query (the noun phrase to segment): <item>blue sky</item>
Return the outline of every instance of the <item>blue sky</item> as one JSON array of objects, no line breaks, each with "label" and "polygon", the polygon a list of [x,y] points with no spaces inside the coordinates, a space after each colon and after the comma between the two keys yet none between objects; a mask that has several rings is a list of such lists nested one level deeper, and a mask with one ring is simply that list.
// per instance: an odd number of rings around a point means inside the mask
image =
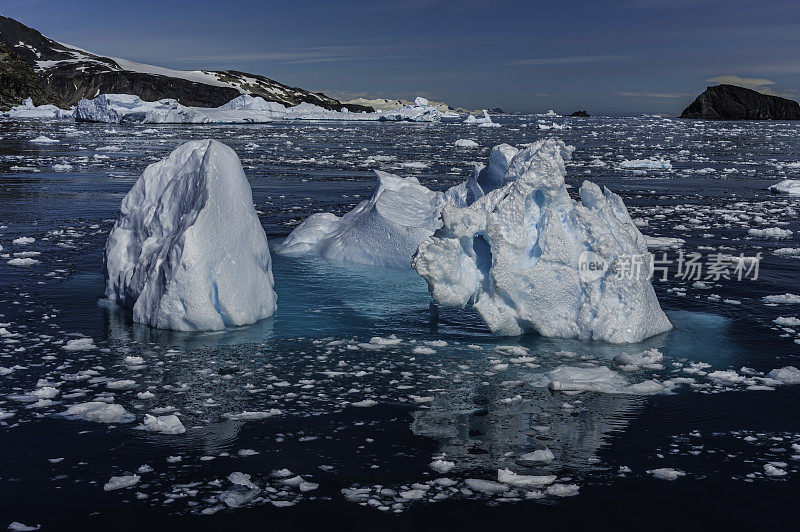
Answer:
[{"label": "blue sky", "polygon": [[293,1],[188,0],[0,0],[0,12],[35,28],[50,37],[101,54],[181,69],[234,69],[262,74],[282,82],[340,97],[412,97],[420,95],[466,108],[501,107],[510,111],[544,111],[551,108],[563,113],[585,108],[592,114],[678,113],[713,80],[729,81],[797,99],[800,81],[800,2],[791,1],[687,0],[546,1],[486,0]]}]

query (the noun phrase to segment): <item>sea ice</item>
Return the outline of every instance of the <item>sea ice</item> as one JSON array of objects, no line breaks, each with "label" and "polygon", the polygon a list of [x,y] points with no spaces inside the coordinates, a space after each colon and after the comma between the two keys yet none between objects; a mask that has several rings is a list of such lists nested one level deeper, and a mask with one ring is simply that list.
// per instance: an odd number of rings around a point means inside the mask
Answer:
[{"label": "sea ice", "polygon": [[670,161],[664,158],[649,158],[647,159],[624,160],[619,164],[620,168],[627,169],[644,169],[667,170],[672,170],[672,165]]},{"label": "sea ice", "polygon": [[655,478],[662,480],[667,480],[672,481],[676,480],[681,477],[686,475],[686,473],[682,471],[674,469],[668,468],[657,468],[659,469],[648,470],[647,472]]},{"label": "sea ice", "polygon": [[100,423],[127,423],[134,420],[134,416],[126,411],[121,405],[111,403],[111,404],[99,401],[91,401],[70,406],[63,414],[64,416]]},{"label": "sea ice", "polygon": [[178,417],[175,415],[154,416],[149,414],[146,414],[142,425],[138,426],[137,428],[147,431],[173,435],[186,433],[186,429]]},{"label": "sea ice", "polygon": [[133,475],[119,476],[112,476],[109,480],[104,486],[104,491],[110,491],[130,487],[139,483],[141,476],[134,474]]},{"label": "sea ice", "polygon": [[120,216],[108,238],[105,254],[106,294],[108,299],[132,308],[134,321],[165,329],[184,330],[219,330],[225,327],[250,324],[272,315],[277,307],[267,239],[253,205],[251,190],[238,158],[232,149],[214,140],[189,141],[176,149],[166,158],[148,166],[122,202]]},{"label": "sea ice", "polygon": [[566,189],[564,159],[572,154],[561,141],[539,140],[513,157],[503,178],[506,185],[487,194],[463,209],[446,204],[442,211],[443,226],[419,246],[411,264],[427,282],[433,298],[442,305],[462,307],[471,304],[491,330],[497,334],[516,335],[532,330],[546,336],[601,340],[614,343],[637,342],[672,328],[659,305],[646,268],[624,270],[626,258],[646,264],[653,258],[647,250],[646,240],[631,219],[621,197],[588,181],[580,189],[581,202],[572,201]]},{"label": "sea ice", "polygon": [[769,187],[770,192],[775,193],[781,194],[800,195],[800,180],[796,179],[787,179],[780,182]]}]

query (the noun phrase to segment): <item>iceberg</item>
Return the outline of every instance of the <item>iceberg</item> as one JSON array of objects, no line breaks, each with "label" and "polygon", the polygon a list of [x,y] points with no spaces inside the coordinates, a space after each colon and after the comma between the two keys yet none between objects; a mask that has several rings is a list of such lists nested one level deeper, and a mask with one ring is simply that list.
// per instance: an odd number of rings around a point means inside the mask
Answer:
[{"label": "iceberg", "polygon": [[772,193],[781,194],[800,195],[800,180],[794,179],[787,179],[775,184],[770,186],[768,190]]},{"label": "iceberg", "polygon": [[400,121],[423,122],[434,122],[440,119],[438,108],[427,105],[425,98],[418,98],[414,104],[384,113],[354,113],[343,107],[341,111],[334,111],[306,102],[288,108],[279,103],[267,101],[244,93],[218,108],[188,107],[173,99],[164,99],[153,102],[143,101],[139,96],[124,94],[103,94],[91,99],[84,99],[79,102],[74,112],[75,121],[114,123],[165,123],[205,124],[266,123],[275,120]]},{"label": "iceberg", "polygon": [[476,125],[480,127],[499,127],[501,124],[494,123],[489,115],[487,110],[482,110],[483,116],[479,118],[474,115],[468,115],[464,123],[471,125]]},{"label": "iceberg", "polygon": [[[365,264],[409,269],[412,258],[420,243],[432,235],[441,225],[440,212],[446,203],[461,207],[466,206],[488,193],[506,184],[506,171],[510,162],[519,150],[507,144],[502,144],[492,148],[488,165],[476,164],[467,180],[442,192],[435,192],[420,184],[415,177],[401,177],[376,170],[377,182],[372,195],[341,217],[328,213],[314,213],[291,232],[286,239],[274,248],[278,254],[294,256],[313,254],[329,259]],[[564,147],[568,152],[572,147]]]},{"label": "iceberg", "polygon": [[48,104],[39,106],[35,106],[31,98],[26,98],[21,105],[12,108],[4,114],[10,118],[21,119],[51,119],[55,120],[60,119],[68,119],[73,117],[73,110],[68,110],[60,109],[54,105]]},{"label": "iceberg", "polygon": [[[119,94],[103,94],[91,100],[83,99],[77,105],[74,114],[75,121],[115,123],[189,123],[198,124],[221,123],[261,123],[270,122],[276,115],[281,116],[282,112],[273,111],[266,105],[260,108],[252,102],[247,105],[239,101],[240,97],[218,108],[187,107],[172,99],[164,99],[153,102],[147,102],[135,95]],[[261,97],[255,99],[267,104]]]},{"label": "iceberg", "polygon": [[274,248],[277,253],[295,256],[309,254],[316,254],[328,259],[372,265],[407,268],[420,242],[430,236],[440,225],[439,214],[446,201],[444,193],[429,190],[414,177],[401,177],[376,170],[377,180],[376,187],[369,199],[362,201],[351,211],[340,217],[330,213],[315,213],[302,223],[281,243]]},{"label": "iceberg", "polygon": [[254,208],[251,190],[238,157],[232,149],[212,139],[186,142],[160,162],[149,165],[122,202],[119,217],[108,238],[105,251],[104,271],[106,279],[106,295],[109,300],[133,309],[133,320],[157,328],[187,331],[220,330],[227,326],[246,325],[271,316],[277,307],[267,239]]},{"label": "iceberg", "polygon": [[[671,329],[671,324],[661,309],[650,281],[648,264],[652,261],[645,238],[634,224],[621,198],[607,189],[603,190],[593,183],[584,182],[580,190],[581,201],[571,200],[565,185],[565,160],[571,157],[571,150],[560,141],[550,139],[537,141],[511,158],[502,180],[508,184],[487,193],[468,206],[445,205],[442,210],[442,227],[420,245],[411,264],[427,282],[432,298],[442,305],[461,307],[471,304],[492,332],[503,335],[518,335],[528,332],[537,332],[545,336],[599,340],[615,343],[633,343]],[[637,263],[641,267],[625,269],[626,262]],[[494,175],[492,183],[500,184]]]}]

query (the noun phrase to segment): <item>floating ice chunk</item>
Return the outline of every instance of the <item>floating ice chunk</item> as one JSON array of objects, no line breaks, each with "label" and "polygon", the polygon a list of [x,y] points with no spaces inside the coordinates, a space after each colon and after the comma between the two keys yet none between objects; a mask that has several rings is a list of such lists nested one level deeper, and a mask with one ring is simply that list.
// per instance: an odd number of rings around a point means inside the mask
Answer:
[{"label": "floating ice chunk", "polygon": [[519,488],[540,487],[552,484],[556,479],[556,475],[540,475],[536,476],[530,475],[520,475],[508,469],[498,469],[498,482]]},{"label": "floating ice chunk", "polygon": [[454,142],[455,147],[466,148],[477,148],[479,147],[478,143],[472,140],[468,139],[459,139]]},{"label": "floating ice chunk", "polygon": [[675,249],[681,247],[685,244],[685,240],[677,237],[659,237],[645,236],[648,249],[649,248],[664,249],[670,248]]},{"label": "floating ice chunk", "polygon": [[33,143],[42,144],[51,144],[58,143],[61,141],[54,139],[53,139],[43,135],[41,135],[29,141],[29,142]]},{"label": "floating ice chunk", "polygon": [[562,365],[546,374],[550,380],[549,387],[557,391],[589,391],[603,393],[617,393],[627,385],[627,381],[623,376],[604,366],[584,367],[563,366]]},{"label": "floating ice chunk", "polygon": [[281,409],[271,409],[268,411],[246,411],[236,414],[226,413],[225,417],[232,420],[244,421],[264,419],[282,414]]},{"label": "floating ice chunk", "polygon": [[26,245],[34,243],[36,239],[31,237],[19,237],[12,240],[12,243],[16,245]]},{"label": "floating ice chunk", "polygon": [[465,480],[465,484],[471,489],[488,495],[494,495],[508,491],[510,489],[507,485],[502,483],[480,479],[469,478]]},{"label": "floating ice chunk", "polygon": [[[672,328],[660,307],[645,267],[623,272],[626,257],[647,264],[652,258],[647,249],[645,238],[632,221],[620,196],[586,181],[580,189],[581,203],[570,198],[564,183],[564,157],[570,158],[571,152],[562,142],[551,139],[538,141],[513,157],[503,179],[507,184],[461,209],[446,204],[442,211],[443,226],[421,244],[411,264],[425,280],[434,299],[442,305],[462,307],[471,304],[491,330],[497,334],[516,335],[532,330],[546,336],[602,340],[615,343],[636,342]],[[588,270],[588,265],[605,267]]]},{"label": "floating ice chunk", "polygon": [[119,489],[127,488],[138,484],[141,478],[139,475],[133,474],[134,475],[118,476],[112,476],[109,480],[104,486],[104,491],[111,491]]},{"label": "floating ice chunk", "polygon": [[29,532],[39,530],[41,527],[41,525],[28,525],[15,521],[8,525],[7,529],[12,532]]},{"label": "floating ice chunk", "polygon": [[545,492],[547,495],[559,497],[569,497],[573,496],[578,495],[580,489],[578,485],[574,484],[555,484],[548,487]]},{"label": "floating ice chunk", "polygon": [[238,158],[232,149],[214,140],[186,142],[160,162],[149,165],[122,202],[120,217],[108,238],[105,254],[106,292],[108,299],[133,308],[133,320],[159,328],[181,330],[219,330],[225,327],[250,324],[272,315],[276,308],[271,262],[266,236],[253,206],[251,190]]},{"label": "floating ice chunk", "polygon": [[787,179],[780,182],[769,187],[769,191],[773,193],[781,194],[800,195],[800,180],[794,179]]},{"label": "floating ice chunk", "polygon": [[647,159],[624,160],[619,164],[620,168],[627,169],[644,169],[667,170],[672,170],[672,163],[667,158],[649,158]]},{"label": "floating ice chunk", "polygon": [[664,359],[663,354],[656,349],[651,349],[646,351],[638,353],[620,353],[614,357],[614,361],[621,365],[621,369],[628,371],[632,371],[640,368],[654,370],[660,370],[664,367],[662,363]]},{"label": "floating ice chunk", "polygon": [[96,401],[91,401],[70,406],[63,414],[64,416],[100,423],[125,423],[132,422],[135,418],[132,414],[128,413],[121,405]]},{"label": "floating ice chunk", "polygon": [[49,104],[39,106],[35,106],[31,98],[26,98],[21,105],[14,107],[4,114],[11,118],[18,119],[41,119],[45,120],[64,119],[72,118],[73,111],[61,109],[53,105]]},{"label": "floating ice chunk", "polygon": [[62,348],[67,351],[80,351],[91,350],[96,349],[93,339],[88,337],[83,337],[85,338],[80,338],[69,340],[66,343]]},{"label": "floating ice chunk", "polygon": [[760,238],[771,239],[787,239],[791,237],[793,233],[791,230],[774,227],[759,229],[748,229],[748,235]]},{"label": "floating ice chunk", "polygon": [[771,463],[768,463],[763,466],[766,475],[772,477],[781,477],[787,475],[787,471]]},{"label": "floating ice chunk", "polygon": [[550,463],[554,458],[554,454],[548,449],[540,449],[535,451],[527,453],[520,456],[520,460],[524,462],[533,462]]},{"label": "floating ice chunk", "polygon": [[178,417],[174,414],[161,416],[155,416],[148,414],[146,414],[142,425],[140,425],[136,428],[153,432],[172,435],[182,434],[186,432],[186,429]]},{"label": "floating ice chunk", "polygon": [[240,485],[250,489],[259,489],[258,486],[251,481],[251,475],[240,472],[233,472],[227,477],[230,482],[236,485]]},{"label": "floating ice chunk", "polygon": [[483,117],[478,117],[471,114],[467,116],[464,123],[466,124],[490,127],[499,127],[500,125],[493,122],[487,110],[482,110]]},{"label": "floating ice chunk", "polygon": [[26,267],[34,265],[40,263],[39,260],[28,257],[18,257],[8,260],[7,263],[8,265],[20,267]]},{"label": "floating ice chunk", "polygon": [[445,474],[451,470],[455,466],[455,462],[439,459],[432,461],[428,466],[435,471],[441,474]]},{"label": "floating ice chunk", "polygon": [[765,303],[778,304],[800,304],[800,295],[789,293],[784,294],[763,296],[763,300]]},{"label": "floating ice chunk", "polygon": [[657,468],[659,469],[648,470],[647,473],[658,479],[663,480],[673,481],[681,477],[686,475],[686,473],[682,471],[670,468]]},{"label": "floating ice chunk", "polygon": [[800,384],[800,369],[793,366],[788,366],[778,369],[774,369],[767,374],[767,377],[788,384]]}]

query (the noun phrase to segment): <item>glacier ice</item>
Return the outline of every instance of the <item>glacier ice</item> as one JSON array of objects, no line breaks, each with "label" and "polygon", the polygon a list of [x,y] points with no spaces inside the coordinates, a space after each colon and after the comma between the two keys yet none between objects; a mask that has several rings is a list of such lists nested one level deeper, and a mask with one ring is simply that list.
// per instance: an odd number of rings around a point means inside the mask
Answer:
[{"label": "glacier ice", "polygon": [[[330,259],[355,263],[403,268],[409,268],[413,256],[421,242],[433,234],[441,225],[440,212],[446,203],[461,207],[469,205],[487,193],[505,185],[512,177],[506,173],[509,164],[519,150],[507,144],[500,144],[491,150],[488,165],[476,164],[467,180],[442,192],[435,192],[422,185],[413,177],[401,177],[376,170],[377,184],[371,196],[341,217],[328,213],[314,213],[291,232],[286,239],[274,248],[277,253],[294,256],[314,254]],[[571,153],[571,147],[563,147]]]},{"label": "glacier ice", "polygon": [[787,179],[780,182],[769,187],[770,192],[780,194],[800,195],[800,180],[796,179]]},{"label": "glacier ice", "polygon": [[[571,200],[565,185],[565,159],[571,157],[571,150],[559,140],[539,140],[512,158],[501,180],[507,184],[488,193],[467,207],[444,205],[442,212],[443,226],[421,244],[411,264],[427,282],[433,298],[441,305],[463,307],[471,304],[492,332],[504,335],[518,335],[532,330],[546,336],[601,340],[616,343],[636,342],[671,329],[671,324],[661,309],[650,281],[648,264],[652,257],[647,250],[646,240],[631,219],[621,197],[590,182],[584,182],[580,190],[581,201]],[[582,267],[599,261],[607,268],[587,273]],[[625,269],[625,259],[641,261],[642,267]],[[490,181],[494,186],[500,182],[496,175]]]},{"label": "glacier ice", "polygon": [[26,98],[21,105],[12,108],[4,114],[10,118],[19,119],[43,119],[47,120],[58,119],[65,119],[72,118],[73,114],[73,110],[66,110],[58,108],[55,105],[47,104],[39,106],[35,106],[31,98]]},{"label": "glacier ice", "polygon": [[132,308],[134,321],[158,328],[188,331],[199,330],[219,330],[225,327],[250,324],[272,315],[277,307],[267,239],[254,208],[251,190],[238,157],[232,149],[214,140],[189,141],[178,147],[167,158],[148,166],[122,202],[119,217],[108,238],[105,251],[106,296],[109,300]]},{"label": "glacier ice", "polygon": [[307,102],[291,107],[244,94],[217,108],[187,107],[172,99],[164,99],[152,102],[143,101],[139,96],[125,94],[102,94],[92,99],[82,99],[73,113],[76,121],[116,123],[264,123],[276,120],[325,120],[348,121],[397,121],[434,122],[440,119],[438,108],[428,105],[426,100],[419,97],[415,103],[388,112],[354,113],[344,108],[340,111],[332,111]]},{"label": "glacier ice", "polygon": [[377,170],[377,185],[370,198],[361,202],[351,211],[340,217],[330,213],[315,213],[297,227],[285,240],[274,248],[277,253],[288,255],[316,254],[329,259],[365,264],[404,268],[409,268],[411,259],[419,244],[440,226],[439,213],[446,200],[443,193],[429,190],[414,177],[401,177]]}]

